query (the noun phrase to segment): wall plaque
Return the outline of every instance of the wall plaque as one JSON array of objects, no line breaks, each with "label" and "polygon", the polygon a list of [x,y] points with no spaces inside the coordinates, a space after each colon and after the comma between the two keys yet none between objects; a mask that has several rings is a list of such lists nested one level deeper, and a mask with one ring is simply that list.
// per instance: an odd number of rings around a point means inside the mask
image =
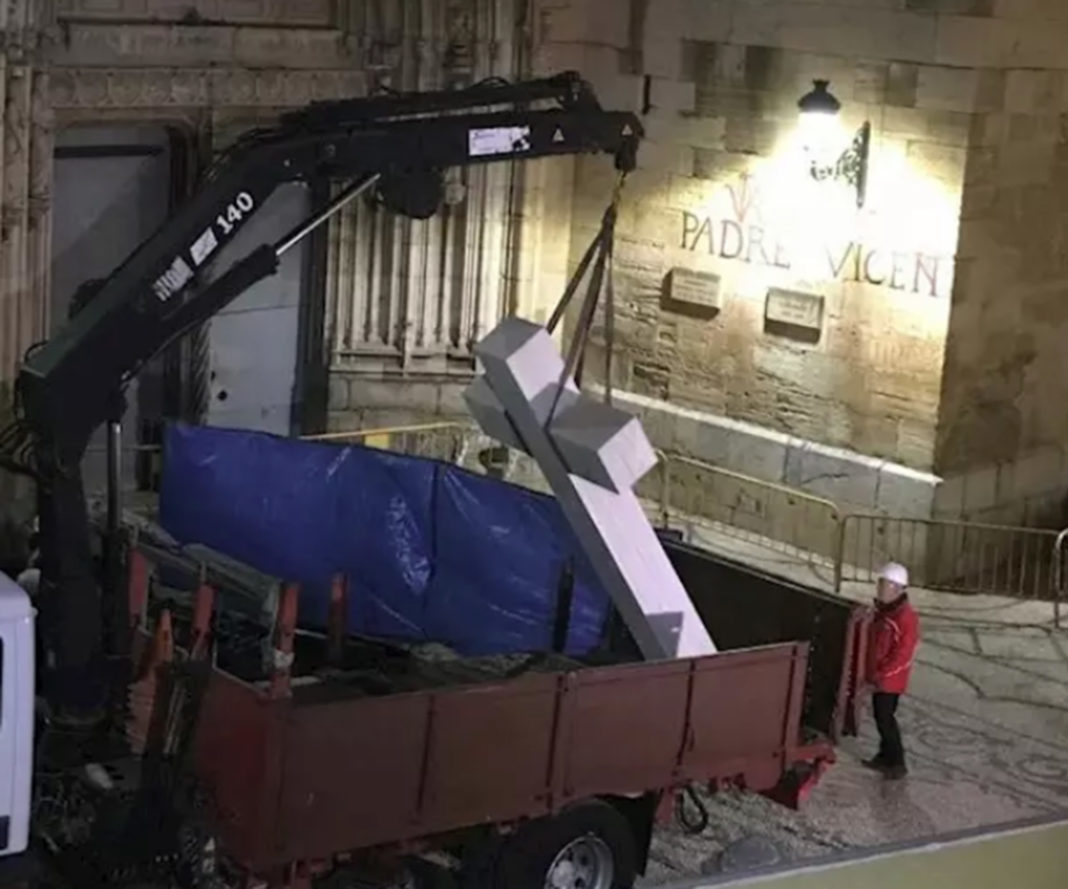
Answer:
[{"label": "wall plaque", "polygon": [[718,312],[721,307],[721,299],[720,276],[713,274],[676,267],[669,272],[665,279],[663,290],[663,304],[665,308],[677,310],[695,309],[701,312],[710,313]]},{"label": "wall plaque", "polygon": [[824,299],[821,295],[775,288],[770,288],[767,293],[765,312],[765,331],[810,342],[818,341],[822,332],[824,309]]}]

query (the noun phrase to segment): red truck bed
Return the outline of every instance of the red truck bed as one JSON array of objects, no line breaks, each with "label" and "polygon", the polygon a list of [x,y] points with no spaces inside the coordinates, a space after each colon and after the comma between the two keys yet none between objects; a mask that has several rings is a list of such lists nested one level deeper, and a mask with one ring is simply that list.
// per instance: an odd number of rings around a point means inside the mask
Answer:
[{"label": "red truck bed", "polygon": [[478,824],[503,823],[549,814],[573,801],[606,795],[640,795],[700,783],[734,782],[757,791],[773,789],[791,764],[828,756],[826,742],[802,747],[800,721],[807,664],[807,645],[794,643],[697,659],[585,669],[577,673],[527,676],[500,684],[302,704],[298,688],[290,699],[272,700],[267,693],[219,672],[213,675],[202,706],[196,749],[197,769],[212,791],[221,820],[221,837],[228,853],[254,872],[263,872],[288,862],[324,859],[338,852],[437,836]]},{"label": "red truck bed", "polygon": [[[271,682],[251,683],[215,668],[203,693],[193,748],[196,771],[213,801],[221,847],[231,861],[256,874],[280,873],[294,865],[331,861],[339,855],[386,847],[409,850],[448,845],[451,836],[486,826],[503,828],[551,815],[583,799],[644,800],[650,813],[686,785],[737,786],[793,802],[834,758],[833,741],[853,729],[858,666],[862,662],[866,615],[862,608],[689,547],[665,544],[702,617],[726,652],[709,657],[656,663],[631,662],[528,673],[515,678],[389,693],[369,693],[334,674],[304,676],[281,693]],[[625,638],[614,654],[620,660],[629,657]]]}]

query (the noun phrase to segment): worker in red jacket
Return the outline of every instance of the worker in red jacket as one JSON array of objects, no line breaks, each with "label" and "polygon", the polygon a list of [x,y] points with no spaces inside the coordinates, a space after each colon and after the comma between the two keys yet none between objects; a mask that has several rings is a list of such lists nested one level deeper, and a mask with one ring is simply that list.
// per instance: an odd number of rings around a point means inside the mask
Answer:
[{"label": "worker in red jacket", "polygon": [[905,567],[896,563],[889,563],[881,570],[877,583],[875,610],[869,638],[867,679],[872,687],[873,712],[880,739],[878,755],[863,764],[880,772],[890,779],[902,779],[907,773],[904,749],[896,716],[900,697],[906,692],[916,649],[919,641],[919,620],[907,597],[908,573]]}]

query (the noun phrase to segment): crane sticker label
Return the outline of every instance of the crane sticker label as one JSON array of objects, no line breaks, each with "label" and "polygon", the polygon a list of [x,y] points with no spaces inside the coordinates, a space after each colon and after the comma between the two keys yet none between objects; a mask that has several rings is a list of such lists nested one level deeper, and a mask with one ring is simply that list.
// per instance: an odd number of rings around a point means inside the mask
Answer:
[{"label": "crane sticker label", "polygon": [[171,265],[153,285],[153,290],[156,296],[162,301],[167,301],[185,286],[193,278],[193,271],[183,258],[180,256],[175,258]]},{"label": "crane sticker label", "polygon": [[[224,239],[230,236],[245,219],[255,206],[255,202],[250,192],[242,191],[232,200],[216,218],[213,224],[208,226],[197,238],[189,248],[189,253],[195,266],[201,267],[217,249],[221,243],[220,236],[216,232],[216,226]],[[194,272],[183,255],[175,258],[171,265],[153,285],[154,294],[162,301],[168,301],[193,278]]]},{"label": "crane sticker label", "polygon": [[193,261],[198,267],[203,264],[208,257],[213,253],[218,246],[219,241],[212,226],[208,226],[192,245],[190,251]]},{"label": "crane sticker label", "polygon": [[479,157],[512,154],[529,151],[531,147],[531,126],[480,128],[469,130],[469,157]]}]

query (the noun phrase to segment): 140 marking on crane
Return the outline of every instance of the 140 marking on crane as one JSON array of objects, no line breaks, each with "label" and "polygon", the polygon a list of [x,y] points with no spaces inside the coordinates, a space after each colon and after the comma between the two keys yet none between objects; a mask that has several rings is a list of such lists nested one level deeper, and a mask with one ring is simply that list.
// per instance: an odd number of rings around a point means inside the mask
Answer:
[{"label": "140 marking on crane", "polygon": [[[203,265],[225,239],[229,238],[243,222],[255,207],[255,200],[248,191],[242,191],[236,195],[216,218],[213,224],[208,226],[197,238],[190,247],[188,253],[196,267]],[[194,273],[183,253],[176,257],[168,268],[153,284],[153,291],[160,301],[166,302],[188,284]]]},{"label": "140 marking on crane", "polygon": [[250,192],[242,191],[228,205],[223,213],[216,217],[215,223],[222,231],[224,235],[230,235],[243,220],[246,214],[252,211],[255,204]]}]

